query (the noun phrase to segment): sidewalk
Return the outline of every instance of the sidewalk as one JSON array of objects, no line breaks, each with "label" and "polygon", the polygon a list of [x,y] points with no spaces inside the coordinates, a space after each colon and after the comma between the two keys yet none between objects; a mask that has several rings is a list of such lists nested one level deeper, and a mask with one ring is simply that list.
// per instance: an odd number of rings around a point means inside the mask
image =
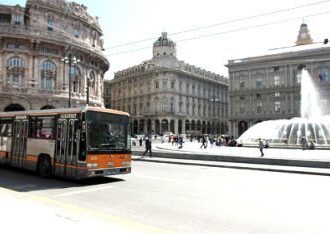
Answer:
[{"label": "sidewalk", "polygon": [[168,163],[211,166],[247,169],[301,173],[313,174],[330,175],[330,150],[311,150],[270,148],[264,150],[265,156],[260,158],[260,152],[258,148],[244,147],[209,147],[205,149],[200,149],[200,144],[196,142],[186,142],[181,150],[178,147],[171,144],[172,143],[153,144],[153,156],[151,159],[148,157],[141,157],[145,149],[142,145],[142,147],[137,146],[132,148],[133,154],[133,159],[143,161],[164,162]]}]

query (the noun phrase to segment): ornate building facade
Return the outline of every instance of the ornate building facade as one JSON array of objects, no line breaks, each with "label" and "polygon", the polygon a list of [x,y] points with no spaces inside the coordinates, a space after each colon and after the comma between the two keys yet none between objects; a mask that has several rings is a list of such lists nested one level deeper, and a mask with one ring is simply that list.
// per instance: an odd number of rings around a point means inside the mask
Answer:
[{"label": "ornate building facade", "polygon": [[85,105],[87,100],[87,92],[89,96],[89,105],[103,106],[102,86],[104,74],[109,69],[109,62],[102,53],[103,47],[102,32],[97,19],[87,14],[87,7],[73,2],[67,2],[63,0],[27,0],[25,7],[17,6],[0,5],[0,111],[8,111],[68,107],[69,90],[71,90],[71,107]]},{"label": "ornate building facade", "polygon": [[229,114],[229,132],[236,137],[239,136],[250,127],[259,122],[267,120],[278,119],[287,119],[300,116],[300,93],[301,71],[303,68],[307,69],[318,87],[320,91],[321,102],[325,111],[324,114],[330,114],[330,78],[329,74],[330,70],[330,48],[325,39],[325,43],[314,43],[310,35],[308,28],[306,24],[302,24],[300,28],[295,46],[273,50],[264,55],[234,60],[229,60],[227,66],[229,70],[230,85],[229,96],[230,107]]},{"label": "ornate building facade", "polygon": [[176,46],[174,42],[167,37],[167,33],[163,33],[153,45],[153,58],[138,65],[115,73],[114,79],[110,81],[111,106],[113,108],[129,112],[131,115],[131,121],[132,133],[137,134],[151,133],[160,134],[167,132],[189,134],[214,133],[212,134],[227,133],[227,107],[228,79],[221,76],[188,64],[176,58]]}]

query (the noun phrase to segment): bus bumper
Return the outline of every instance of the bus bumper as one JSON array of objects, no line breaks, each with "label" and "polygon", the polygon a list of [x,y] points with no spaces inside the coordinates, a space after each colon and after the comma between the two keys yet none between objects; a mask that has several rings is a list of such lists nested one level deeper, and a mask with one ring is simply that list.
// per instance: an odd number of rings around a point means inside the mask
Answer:
[{"label": "bus bumper", "polygon": [[88,173],[88,177],[105,176],[113,175],[126,174],[131,173],[131,167],[122,167],[120,168],[112,168],[98,169],[90,170]]}]

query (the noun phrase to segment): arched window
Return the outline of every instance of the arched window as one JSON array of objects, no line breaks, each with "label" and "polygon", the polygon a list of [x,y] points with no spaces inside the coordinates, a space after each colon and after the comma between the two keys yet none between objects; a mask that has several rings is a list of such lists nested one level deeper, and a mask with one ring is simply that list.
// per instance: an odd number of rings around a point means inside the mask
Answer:
[{"label": "arched window", "polygon": [[24,87],[24,63],[22,59],[20,57],[16,56],[15,57],[11,57],[7,62],[7,81],[9,86],[12,87]]},{"label": "arched window", "polygon": [[47,60],[42,63],[41,72],[41,89],[48,90],[53,90],[56,78],[56,64],[49,60]]},{"label": "arched window", "polygon": [[75,66],[73,66],[71,67],[70,76],[70,82],[72,82],[72,91],[75,92],[80,92],[81,90],[81,73],[79,67]]}]

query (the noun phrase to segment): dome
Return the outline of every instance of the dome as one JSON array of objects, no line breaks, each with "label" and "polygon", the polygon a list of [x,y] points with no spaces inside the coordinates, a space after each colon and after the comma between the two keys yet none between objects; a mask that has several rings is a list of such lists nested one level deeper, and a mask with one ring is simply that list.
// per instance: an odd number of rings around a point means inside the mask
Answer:
[{"label": "dome", "polygon": [[172,40],[167,37],[167,32],[162,32],[162,35],[154,42],[153,47],[153,56],[156,57],[162,57],[167,56],[165,57],[172,56],[170,57],[176,56],[176,45]]},{"label": "dome", "polygon": [[153,45],[154,47],[163,46],[168,46],[175,47],[175,43],[170,39],[167,38],[167,32],[162,32],[162,36],[157,39],[154,43]]}]

